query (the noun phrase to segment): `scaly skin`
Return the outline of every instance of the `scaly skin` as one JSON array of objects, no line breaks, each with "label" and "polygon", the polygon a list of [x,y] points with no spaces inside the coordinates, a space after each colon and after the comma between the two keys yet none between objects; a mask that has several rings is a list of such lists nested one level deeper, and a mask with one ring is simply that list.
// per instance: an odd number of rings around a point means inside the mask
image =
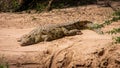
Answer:
[{"label": "scaly skin", "polygon": [[51,25],[41,26],[37,28],[32,30],[29,34],[24,35],[17,41],[20,42],[20,45],[25,46],[34,44],[40,42],[45,41],[49,41],[61,38],[65,36],[70,36],[80,34],[82,34],[80,30],[80,29],[84,29],[89,28],[89,24],[93,24],[89,21],[81,21],[77,20],[79,21],[73,21],[69,23],[59,24],[55,25]]}]

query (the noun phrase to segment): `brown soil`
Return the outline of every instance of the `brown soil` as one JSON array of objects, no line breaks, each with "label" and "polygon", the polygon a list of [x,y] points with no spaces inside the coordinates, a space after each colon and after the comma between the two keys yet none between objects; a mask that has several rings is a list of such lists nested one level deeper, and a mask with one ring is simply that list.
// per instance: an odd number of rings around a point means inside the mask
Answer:
[{"label": "brown soil", "polygon": [[[62,23],[73,20],[78,19],[83,20],[87,20],[91,21],[95,23],[101,23],[106,20],[110,18],[113,11],[110,7],[101,7],[94,5],[90,5],[88,6],[76,7],[64,9],[56,9],[49,12],[37,13],[29,14],[25,13],[19,14],[21,13],[0,13],[0,63],[8,63],[9,67],[12,68],[120,68],[120,44],[113,44],[112,41],[112,35],[105,34],[103,35],[97,34],[96,32],[89,30],[82,30],[83,34],[81,35],[70,36],[55,40],[48,42],[40,42],[40,43],[29,46],[20,46],[18,42],[16,40],[23,35],[29,32],[34,28],[37,26],[41,26],[45,24],[53,24]],[[120,21],[119,21],[112,24],[102,29],[104,32],[110,30],[115,27],[119,27],[120,25]],[[119,35],[120,37],[120,34],[116,34]]]}]

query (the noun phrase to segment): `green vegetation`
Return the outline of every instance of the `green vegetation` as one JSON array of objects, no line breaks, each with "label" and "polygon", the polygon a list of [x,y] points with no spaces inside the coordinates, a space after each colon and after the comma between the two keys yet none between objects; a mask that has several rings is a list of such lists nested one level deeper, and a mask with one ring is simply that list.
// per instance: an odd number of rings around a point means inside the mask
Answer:
[{"label": "green vegetation", "polygon": [[[110,34],[115,34],[120,33],[120,28],[114,28],[106,33]],[[118,37],[115,37],[112,39],[116,41],[113,43],[120,43],[120,36],[116,36]]]},{"label": "green vegetation", "polygon": [[[109,20],[104,21],[102,24],[95,24],[91,27],[94,29],[98,29],[103,27],[107,25],[111,25],[110,24],[119,20],[120,20],[120,10],[113,13],[113,18]],[[116,30],[118,29],[113,29]],[[110,32],[112,32],[111,30]]]},{"label": "green vegetation", "polygon": [[100,24],[95,24],[91,27],[95,29],[101,28],[107,25],[111,25],[110,24],[119,20],[120,20],[120,16],[116,17],[114,17],[110,20],[106,20],[104,23]]},{"label": "green vegetation", "polygon": [[[112,23],[117,21],[120,20],[120,10],[113,13],[113,18],[109,20],[104,21],[102,24],[95,24],[91,25],[90,29],[95,29],[95,30],[99,29],[99,30],[104,27],[111,24]],[[111,34],[115,34],[120,33],[120,27],[118,28],[114,28],[111,30],[106,32],[106,33]],[[115,43],[120,43],[120,37],[115,37],[113,38],[115,41]]]},{"label": "green vegetation", "polygon": [[116,37],[115,39],[116,43],[120,43],[120,37]]},{"label": "green vegetation", "polygon": [[[9,10],[16,11],[20,11],[34,9],[41,12],[42,11],[46,10],[47,7],[49,12],[49,7],[50,9],[59,8],[64,8],[77,6],[84,5],[94,4],[98,2],[98,0],[1,0],[0,3],[0,11],[11,11]],[[120,12],[116,12],[117,14]],[[116,1],[118,0],[113,0]]]},{"label": "green vegetation", "polygon": [[20,6],[19,0],[1,0],[0,3],[0,11],[9,12],[17,10]]},{"label": "green vegetation", "polygon": [[19,4],[17,0],[13,0],[12,5],[13,3],[13,8],[18,8],[19,6]]},{"label": "green vegetation", "polygon": [[0,68],[9,68],[8,64],[0,64]]},{"label": "green vegetation", "polygon": [[113,16],[120,16],[120,10],[119,10],[115,12],[114,11]]},{"label": "green vegetation", "polygon": [[46,4],[43,4],[37,3],[35,9],[40,12],[44,10],[46,8]]},{"label": "green vegetation", "polygon": [[9,68],[9,65],[8,64],[5,60],[5,59],[4,55],[0,55],[0,68]]},{"label": "green vegetation", "polygon": [[101,24],[92,24],[90,28],[91,29],[98,29],[103,27],[103,25]]},{"label": "green vegetation", "polygon": [[115,34],[120,33],[120,28],[114,28],[106,33],[110,34]]},{"label": "green vegetation", "polygon": [[[116,16],[110,21],[116,21],[120,20],[120,9],[118,12],[117,10],[114,14],[113,12],[113,16]],[[114,28],[106,33],[110,34],[115,34],[120,33],[120,27],[118,28]],[[118,37],[114,37],[113,40],[115,40],[115,43],[120,43],[120,36],[116,36]]]},{"label": "green vegetation", "polygon": [[0,3],[0,11],[10,11],[11,10],[16,11],[20,11],[34,9],[41,12],[42,11],[46,10],[47,8],[48,11],[55,8],[64,8],[77,6],[82,5],[86,5],[96,3],[97,0],[1,0]]}]

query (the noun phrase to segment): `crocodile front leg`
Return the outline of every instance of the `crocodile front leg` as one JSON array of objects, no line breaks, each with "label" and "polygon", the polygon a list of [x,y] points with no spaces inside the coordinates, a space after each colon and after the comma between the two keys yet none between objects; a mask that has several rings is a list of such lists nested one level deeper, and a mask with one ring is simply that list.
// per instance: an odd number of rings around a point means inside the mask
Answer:
[{"label": "crocodile front leg", "polygon": [[82,33],[81,31],[77,29],[67,30],[66,28],[62,28],[63,31],[66,36],[79,35],[83,34]]}]

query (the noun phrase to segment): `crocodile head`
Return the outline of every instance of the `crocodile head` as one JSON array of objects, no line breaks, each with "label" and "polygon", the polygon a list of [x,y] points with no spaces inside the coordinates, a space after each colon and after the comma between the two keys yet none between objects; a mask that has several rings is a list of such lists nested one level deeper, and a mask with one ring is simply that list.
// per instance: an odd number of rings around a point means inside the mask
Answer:
[{"label": "crocodile head", "polygon": [[93,23],[90,21],[84,20],[86,21],[79,21],[78,24],[80,27],[80,28],[85,29],[85,28],[89,28]]},{"label": "crocodile head", "polygon": [[23,35],[20,39],[16,40],[21,44],[19,45],[24,46],[32,44],[34,41],[34,39],[30,36],[32,35]]}]

